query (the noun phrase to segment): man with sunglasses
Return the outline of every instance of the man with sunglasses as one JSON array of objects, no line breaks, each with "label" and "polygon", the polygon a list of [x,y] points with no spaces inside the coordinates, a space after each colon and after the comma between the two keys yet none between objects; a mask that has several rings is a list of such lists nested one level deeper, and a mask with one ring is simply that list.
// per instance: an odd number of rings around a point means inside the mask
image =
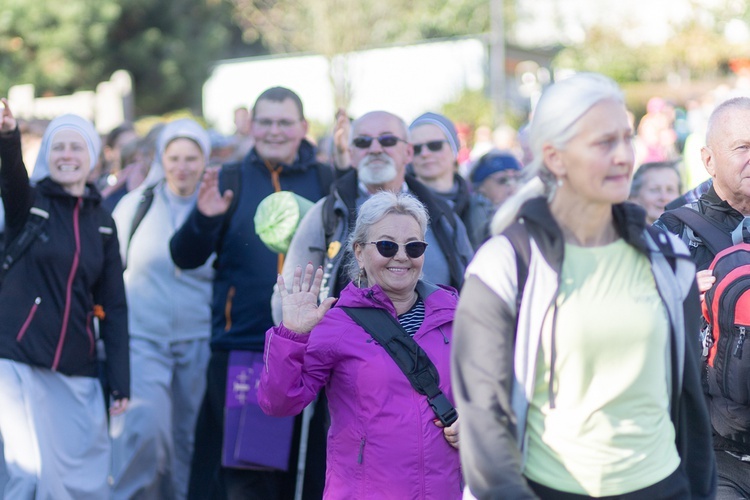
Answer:
[{"label": "man with sunglasses", "polygon": [[[343,266],[351,254],[347,244],[358,207],[373,194],[381,190],[411,192],[427,207],[430,217],[426,240],[431,250],[425,256],[424,272],[425,280],[438,284],[445,284],[460,288],[465,267],[474,253],[464,225],[448,205],[415,177],[406,173],[407,165],[413,160],[413,150],[406,125],[400,117],[384,111],[372,111],[354,121],[351,126],[350,151],[353,168],[336,180],[329,196],[319,202],[306,214],[292,240],[283,271],[286,282],[291,284],[295,267],[309,262],[324,268],[324,281],[321,291],[321,297],[337,296],[348,282]],[[275,290],[273,300],[274,319],[277,323],[281,320],[280,295]]]},{"label": "man with sunglasses", "polygon": [[409,127],[414,154],[411,166],[416,177],[449,205],[462,221],[470,238],[472,245],[476,250],[483,240],[473,237],[478,230],[472,226],[474,220],[481,220],[486,212],[483,208],[472,202],[471,191],[466,181],[458,172],[458,164],[457,160],[460,144],[455,126],[447,117],[436,113],[428,112],[415,119]]}]

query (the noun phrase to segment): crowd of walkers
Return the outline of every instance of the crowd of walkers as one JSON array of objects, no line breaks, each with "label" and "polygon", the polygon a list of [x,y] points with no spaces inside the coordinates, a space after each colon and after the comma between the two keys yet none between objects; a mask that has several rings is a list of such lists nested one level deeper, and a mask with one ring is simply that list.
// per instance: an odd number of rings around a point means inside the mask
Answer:
[{"label": "crowd of walkers", "polygon": [[[61,115],[47,125],[30,172],[22,140],[26,127],[5,98],[0,119],[0,177],[5,243],[0,278],[0,499],[576,499],[725,499],[750,498],[750,357],[741,358],[746,326],[729,310],[705,305],[720,286],[713,273],[715,258],[750,240],[750,97],[732,97],[716,104],[702,129],[706,143],[691,151],[695,139],[677,126],[674,106],[653,98],[636,128],[620,88],[604,75],[581,73],[548,86],[515,144],[471,146],[448,117],[428,111],[409,124],[391,111],[374,110],[352,119],[340,110],[331,137],[313,144],[300,98],[288,88],[273,87],[260,94],[252,107],[235,110],[236,135],[221,138],[190,117],[158,125],[142,138],[126,123],[101,139],[90,122],[76,115]],[[686,206],[709,222],[712,233],[682,216]],[[678,158],[682,148],[706,169],[704,175]],[[711,328],[710,308],[733,332]]]}]

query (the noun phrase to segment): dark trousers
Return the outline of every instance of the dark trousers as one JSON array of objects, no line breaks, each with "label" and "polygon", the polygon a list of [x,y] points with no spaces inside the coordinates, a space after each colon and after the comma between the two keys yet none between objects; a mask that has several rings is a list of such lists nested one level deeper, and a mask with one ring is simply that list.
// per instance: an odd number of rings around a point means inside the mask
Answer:
[{"label": "dark trousers", "polygon": [[[194,452],[192,460],[188,494],[188,500],[255,500],[290,500],[294,498],[295,484],[299,445],[300,417],[295,420],[295,436],[293,441],[288,472],[247,470],[225,468],[221,466],[224,413],[229,352],[225,351],[213,351],[208,365],[206,393],[196,423]],[[322,498],[325,466],[325,455],[320,456],[320,447],[314,444],[315,438],[319,440],[322,426],[311,426],[307,461],[309,465],[305,475],[304,500],[317,500]]]},{"label": "dark trousers", "polygon": [[[612,500],[682,500],[690,498],[689,484],[682,469],[679,466],[672,474],[663,480],[651,486],[636,491],[621,495],[601,497],[597,498]],[[529,480],[526,481],[537,496],[542,500],[580,500],[594,498],[588,496],[558,491]]]},{"label": "dark trousers", "polygon": [[716,460],[718,477],[717,500],[726,500],[745,499],[750,498],[750,462],[744,462],[737,458],[721,450],[716,450]]}]

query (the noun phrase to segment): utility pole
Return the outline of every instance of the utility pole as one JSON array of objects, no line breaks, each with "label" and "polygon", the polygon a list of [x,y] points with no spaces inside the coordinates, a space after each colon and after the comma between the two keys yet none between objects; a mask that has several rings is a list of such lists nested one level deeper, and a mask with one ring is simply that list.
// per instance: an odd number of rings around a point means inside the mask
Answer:
[{"label": "utility pole", "polygon": [[489,0],[490,4],[490,14],[491,16],[490,25],[489,62],[490,76],[490,95],[493,105],[493,116],[494,126],[498,126],[504,123],[505,107],[505,46],[503,0]]}]

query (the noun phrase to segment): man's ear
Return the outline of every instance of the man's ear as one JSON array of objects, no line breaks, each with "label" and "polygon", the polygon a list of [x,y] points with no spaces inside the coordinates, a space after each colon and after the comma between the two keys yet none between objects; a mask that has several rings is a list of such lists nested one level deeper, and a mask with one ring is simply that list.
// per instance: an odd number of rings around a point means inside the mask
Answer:
[{"label": "man's ear", "polygon": [[565,177],[566,173],[566,167],[562,156],[562,152],[550,144],[545,144],[542,149],[543,163],[547,168],[555,177],[560,178]]},{"label": "man's ear", "polygon": [[716,177],[714,157],[712,150],[707,146],[701,147],[701,158],[704,166],[709,175],[713,178]]}]

